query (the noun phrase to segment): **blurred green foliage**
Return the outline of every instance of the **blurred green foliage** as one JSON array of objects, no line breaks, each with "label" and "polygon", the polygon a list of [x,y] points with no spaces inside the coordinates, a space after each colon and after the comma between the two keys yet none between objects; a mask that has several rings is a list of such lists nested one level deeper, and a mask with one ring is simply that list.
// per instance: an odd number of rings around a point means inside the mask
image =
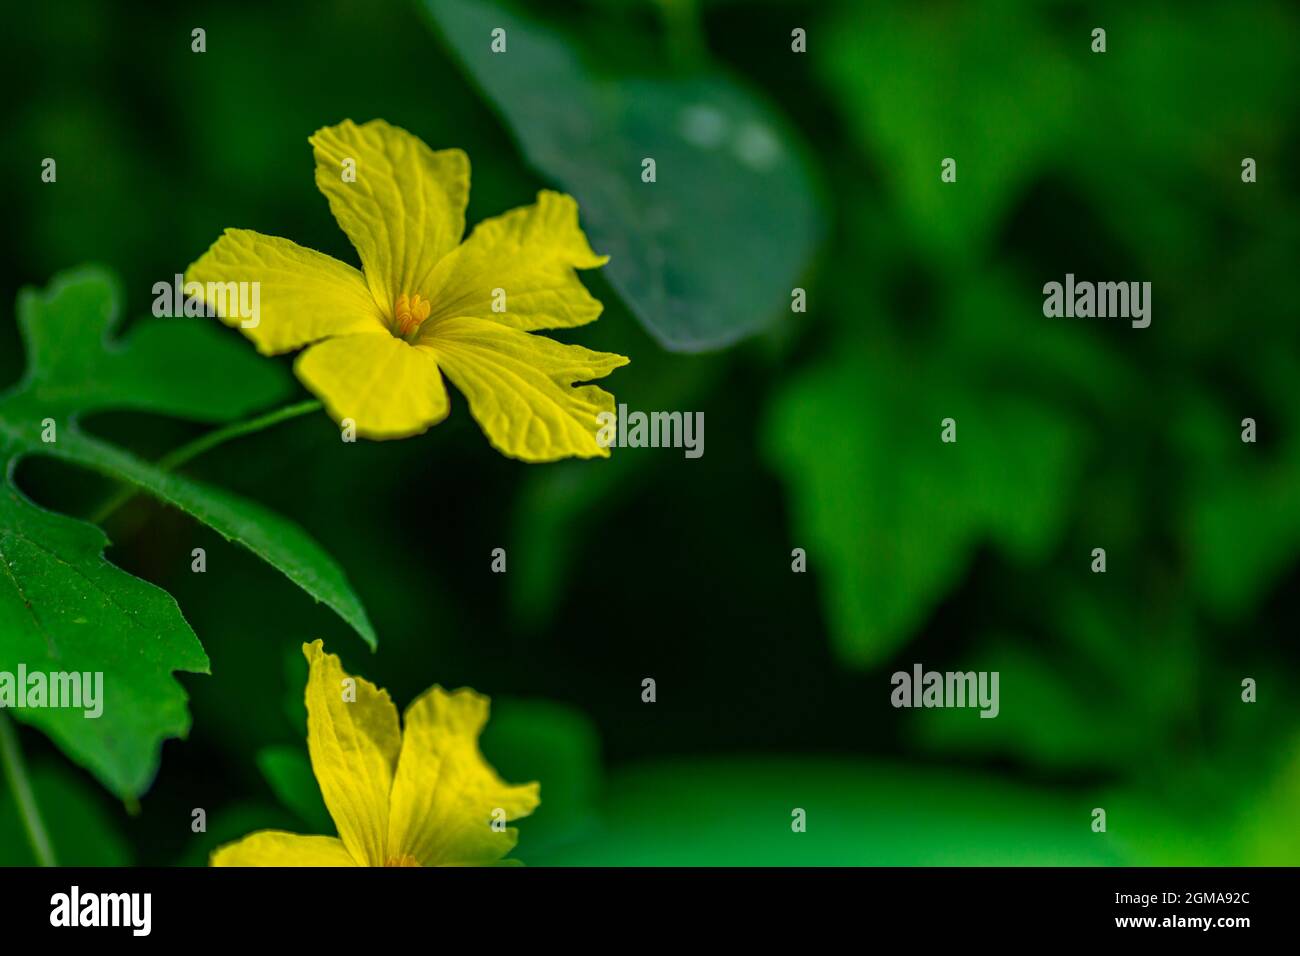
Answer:
[{"label": "blurred green foliage", "polygon": [[[90,788],[69,769],[52,763],[33,772],[31,781],[33,794],[50,826],[50,837],[55,861],[60,865],[105,866],[124,866],[133,863],[131,848],[109,809],[103,806],[94,789]],[[10,792],[6,788],[0,795],[0,866],[34,866],[38,862],[33,855]]]},{"label": "blurred green foliage", "polygon": [[[1300,146],[1300,14],[1283,3],[878,2],[533,2],[525,13],[570,83],[461,69],[479,21],[464,3],[231,3],[198,10],[121,8],[87,1],[18,11],[0,67],[13,90],[3,171],[13,193],[0,300],[88,259],[122,273],[129,315],[229,225],[257,229],[353,260],[312,183],[307,134],[325,123],[382,116],[435,145],[466,148],[474,167],[469,222],[530,200],[540,185],[571,189],[616,261],[583,278],[608,308],[582,342],[633,357],[611,388],[631,409],[704,410],[707,453],[691,462],[672,450],[620,449],[612,460],[530,468],[494,455],[462,414],[413,441],[343,446],[324,416],[297,420],[196,461],[190,472],[284,512],[339,558],[380,635],[374,656],[330,613],[181,515],[138,501],[109,523],[114,563],[174,593],[211,658],[211,677],[180,677],[191,693],[192,737],[165,745],[161,775],[130,817],[35,733],[21,735],[31,762],[75,796],[49,799],[50,826],[64,861],[202,862],[215,845],[259,827],[311,828],[293,656],[315,636],[403,705],[431,683],[473,686],[498,700],[484,750],[508,779],[541,779],[543,809],[521,825],[520,859],[535,863],[1299,863],[1300,750],[1294,589],[1300,540],[1299,192],[1290,158]],[[638,193],[641,154],[677,151],[682,93],[761,113],[790,162],[787,184],[762,187],[717,165],[691,163],[681,192]],[[893,710],[888,675],[919,661],[931,668],[999,670],[1002,713]],[[1152,327],[1041,316],[1041,286],[1065,275],[1153,282]],[[116,412],[91,420],[94,431],[151,458],[195,435],[192,426]],[[57,465],[29,463],[16,479],[39,503],[84,516],[100,499]],[[681,356],[659,345],[704,342],[715,326],[758,335],[722,352]],[[0,383],[21,371],[13,323],[0,323]],[[808,313],[787,312],[792,285],[808,289]],[[508,548],[509,573],[488,573],[491,548]],[[58,185],[39,182],[42,157],[58,157]],[[208,574],[189,575],[187,555],[208,548]],[[941,418],[957,420],[958,444],[939,445]],[[689,305],[666,327],[663,292]],[[808,574],[790,573],[792,548],[808,549]],[[1089,573],[1092,548],[1107,548],[1107,574]],[[192,27],[207,29],[208,53],[190,53]],[[1238,440],[1243,417],[1258,421],[1258,444]],[[790,53],[792,28],[808,30],[808,53]],[[1093,27],[1108,29],[1107,53],[1089,52]],[[718,284],[752,260],[752,284]],[[1108,833],[1090,832],[1093,807],[1108,809]],[[1244,677],[1259,681],[1259,703],[1240,701]],[[942,158],[957,159],[958,182],[940,183]],[[191,832],[193,808],[208,809],[208,833]],[[1258,161],[1258,183],[1240,181],[1245,156]],[[808,832],[791,832],[792,809],[808,810]],[[639,700],[645,676],[658,681],[657,703]]]},{"label": "blurred green foliage", "polygon": [[[687,30],[676,46],[679,70],[663,71],[663,49],[643,53],[623,35],[601,45],[599,31],[561,35],[488,0],[428,0],[425,5],[472,76],[511,127],[527,160],[579,200],[586,229],[594,247],[611,258],[604,275],[656,339],[670,349],[691,352],[726,346],[772,322],[810,259],[816,239],[818,216],[807,158],[792,130],[748,89],[708,64],[692,21],[669,17],[670,37]],[[499,45],[483,40],[497,35]]]}]

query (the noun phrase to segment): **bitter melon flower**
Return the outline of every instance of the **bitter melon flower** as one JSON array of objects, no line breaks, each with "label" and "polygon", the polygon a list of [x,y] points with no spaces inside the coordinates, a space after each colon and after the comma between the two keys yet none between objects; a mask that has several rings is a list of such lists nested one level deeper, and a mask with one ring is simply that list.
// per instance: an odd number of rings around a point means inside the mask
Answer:
[{"label": "bitter melon flower", "polygon": [[603,306],[582,285],[575,270],[600,267],[608,258],[594,253],[578,223],[578,206],[570,196],[542,190],[534,204],[482,221],[462,243],[470,178],[469,160],[461,149],[432,150],[414,135],[378,119],[359,125],[349,120],[312,134],[316,183],[359,256],[362,270],[284,239],[230,228],[187,271],[185,279],[206,288],[258,282],[260,310],[255,322],[210,302],[227,324],[240,327],[264,355],[305,349],[295,361],[295,373],[335,420],[364,438],[389,439],[419,434],[446,418],[450,407],[444,374],[466,398],[470,411],[493,446],[506,455],[533,463],[575,457],[608,457],[609,449],[597,439],[600,412],[614,413],[614,397],[590,382],[604,377],[629,359],[559,342],[533,332],[580,326],[598,318]]},{"label": "bitter melon flower", "polygon": [[338,836],[307,836],[272,830],[256,832],[217,850],[211,857],[212,866],[398,866],[485,865],[516,862],[504,859],[517,843],[517,831],[504,823],[530,814],[540,802],[538,783],[514,786],[504,783],[481,755],[477,740],[488,718],[489,700],[467,688],[448,693],[435,685],[408,706],[400,728],[397,711],[387,692],[345,673],[337,656],[324,652],[321,640],[303,647],[310,666],[306,692],[309,758],[328,810],[338,830]]}]

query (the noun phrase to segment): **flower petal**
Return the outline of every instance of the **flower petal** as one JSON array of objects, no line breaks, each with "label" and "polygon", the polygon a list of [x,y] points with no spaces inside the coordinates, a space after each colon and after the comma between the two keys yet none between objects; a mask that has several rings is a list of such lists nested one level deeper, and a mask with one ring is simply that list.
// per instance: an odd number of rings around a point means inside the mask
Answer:
[{"label": "flower petal", "polygon": [[386,860],[389,792],[401,743],[397,712],[387,693],[361,678],[352,678],[343,671],[338,656],[325,653],[320,639],[303,648],[310,665],[306,696],[308,715],[308,747],[313,771],[320,786],[325,803],[339,831],[340,839],[354,858],[363,865],[382,866]]},{"label": "flower petal", "polygon": [[[464,233],[470,171],[467,155],[458,148],[434,152],[416,137],[379,119],[359,125],[347,120],[337,126],[322,128],[310,137],[316,161],[315,183],[329,201],[331,211],[359,254],[369,287],[389,319],[398,294],[424,294],[431,274],[438,262],[456,247]],[[349,169],[355,171],[355,181],[344,179]]]},{"label": "flower petal", "polygon": [[475,318],[461,317],[438,320],[434,333],[423,340],[434,353],[441,368],[467,399],[471,412],[493,445],[504,454],[527,461],[550,461],[566,457],[608,457],[610,451],[597,441],[600,412],[614,413],[614,396],[594,385],[574,387],[575,383],[601,378],[629,361],[625,356],[594,351],[511,329],[495,322]]},{"label": "flower petal", "polygon": [[337,423],[349,418],[355,423],[358,436],[374,439],[407,437],[426,430],[446,417],[450,404],[433,352],[425,347],[413,346],[386,333],[375,335],[356,335],[331,339],[313,346],[296,360],[295,371],[301,381],[322,400]]},{"label": "flower petal", "polygon": [[388,843],[392,854],[409,854],[424,865],[486,865],[501,860],[517,843],[517,831],[512,828],[493,829],[494,812],[508,821],[529,815],[539,803],[539,784],[508,786],[485,761],[478,747],[478,738],[489,716],[489,699],[466,688],[449,693],[436,685],[418,698],[405,712],[401,755],[392,792]]},{"label": "flower petal", "polygon": [[608,261],[608,257],[595,255],[579,225],[577,204],[571,196],[549,191],[540,191],[537,203],[479,223],[467,241],[437,264],[428,295],[436,308],[426,328],[440,318],[467,316],[491,320],[525,331],[578,326],[597,319],[603,307],[579,281],[574,268],[596,268]]},{"label": "flower petal", "polygon": [[282,831],[267,830],[253,833],[240,840],[221,847],[212,854],[209,864],[214,867],[345,867],[358,865],[341,840],[333,837],[299,835]]},{"label": "flower petal", "polygon": [[[203,283],[258,282],[258,311],[256,326],[244,327],[244,318],[214,302],[226,324],[239,327],[264,355],[283,353],[329,336],[385,330],[384,320],[359,270],[335,259],[287,240],[241,229],[228,229],[186,272],[185,281]],[[231,302],[229,291],[225,291],[225,302]]]}]

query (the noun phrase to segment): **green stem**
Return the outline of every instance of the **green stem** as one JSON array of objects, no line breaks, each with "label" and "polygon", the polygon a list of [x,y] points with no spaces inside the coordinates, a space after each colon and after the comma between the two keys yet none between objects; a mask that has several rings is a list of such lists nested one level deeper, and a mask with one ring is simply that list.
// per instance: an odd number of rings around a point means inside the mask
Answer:
[{"label": "green stem", "polygon": [[[236,423],[211,431],[176,449],[159,459],[155,464],[160,470],[168,472],[180,467],[200,455],[231,440],[259,431],[284,421],[317,411],[322,407],[322,402],[313,399],[280,408],[251,419]],[[90,519],[91,523],[100,524],[139,493],[137,488],[128,486],[121,489],[102,506]]]},{"label": "green stem", "polygon": [[678,70],[689,71],[700,68],[708,58],[698,0],[658,0],[658,5],[665,28],[670,59]]},{"label": "green stem", "polygon": [[32,849],[38,864],[47,867],[56,866],[54,852],[34,797],[12,721],[6,714],[0,712],[0,759],[8,785],[12,791]]}]

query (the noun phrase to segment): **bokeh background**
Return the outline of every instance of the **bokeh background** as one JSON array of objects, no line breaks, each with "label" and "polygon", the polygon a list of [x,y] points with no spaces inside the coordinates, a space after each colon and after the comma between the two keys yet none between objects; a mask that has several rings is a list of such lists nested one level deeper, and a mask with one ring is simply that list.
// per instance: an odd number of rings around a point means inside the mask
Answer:
[{"label": "bokeh background", "polygon": [[[528,467],[492,452],[457,396],[450,419],[416,440],[345,445],[322,413],[216,450],[186,470],[290,515],[342,563],[377,627],[378,653],[268,567],[175,511],[139,499],[110,520],[111,561],[173,593],[212,659],[212,676],[182,675],[194,715],[190,739],[166,743],[159,777],[138,806],[124,806],[32,729],[19,730],[61,863],[201,864],[214,846],[263,826],[332,833],[305,762],[301,643],[316,638],[404,704],[431,683],[474,686],[495,699],[484,751],[509,780],[541,780],[543,801],[514,854],[530,864],[1248,864],[1300,862],[1297,563],[1300,552],[1300,179],[1300,13],[1285,3],[765,2],[612,0],[516,5],[449,0],[131,5],[83,1],[15,6],[3,42],[5,207],[0,302],[86,261],[119,273],[131,316],[148,312],[153,284],[185,269],[228,225],[251,228],[356,261],[313,183],[308,134],[342,119],[388,118],[436,147],[462,146],[473,161],[470,223],[530,201],[543,185],[574,191],[598,247],[627,265],[583,275],[607,312],[569,339],[632,357],[606,384],[631,409],[704,411],[705,456],[627,448],[608,461]],[[892,709],[889,675],[913,667],[1001,672],[1001,715]],[[1043,318],[1041,286],[1070,272],[1083,279],[1152,282],[1153,324]],[[28,461],[18,480],[40,504],[88,516],[111,488],[50,462]],[[101,415],[90,428],[154,458],[200,430],[141,415]],[[557,61],[492,75],[481,26],[501,19],[518,51],[550,50]],[[11,798],[0,794],[0,864],[30,862]],[[0,384],[16,379],[23,363],[11,307],[0,322]],[[642,155],[670,156],[653,188],[639,182]],[[42,157],[59,157],[58,185],[39,182]],[[958,444],[939,443],[939,420],[958,420]],[[191,548],[207,548],[208,573],[190,573]],[[958,183],[940,183],[941,158],[957,159]],[[791,313],[789,287],[807,289],[807,312]],[[1259,443],[1240,442],[1241,418],[1257,420]],[[508,573],[489,573],[494,547],[507,548]],[[1092,548],[1107,549],[1107,573],[1090,573]],[[792,28],[807,29],[808,53],[791,53]],[[190,52],[192,28],[207,30],[207,53]],[[1241,702],[1243,678],[1258,680],[1258,703]],[[807,550],[808,572],[791,572],[791,549]],[[1107,53],[1089,52],[1096,26],[1107,29]],[[1241,182],[1242,158],[1257,160],[1258,182]],[[207,833],[191,833],[192,809],[207,810]],[[1092,832],[1092,808],[1107,809],[1108,832]],[[644,677],[657,680],[657,702],[641,702]],[[791,832],[793,809],[807,811],[807,833]]]}]

